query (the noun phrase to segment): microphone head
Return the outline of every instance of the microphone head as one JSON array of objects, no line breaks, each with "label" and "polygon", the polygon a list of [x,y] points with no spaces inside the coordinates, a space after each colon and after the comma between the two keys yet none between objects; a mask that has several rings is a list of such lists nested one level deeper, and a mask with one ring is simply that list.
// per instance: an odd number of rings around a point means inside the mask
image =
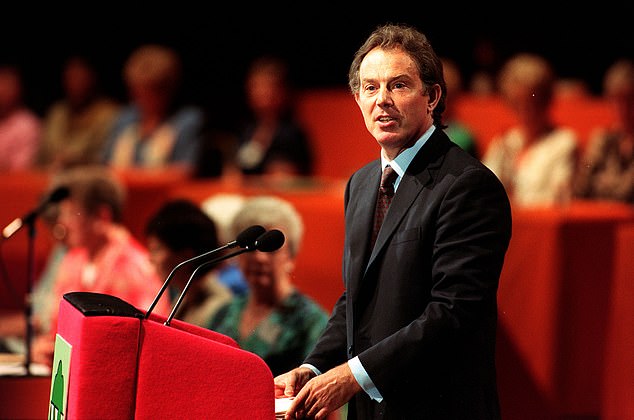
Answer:
[{"label": "microphone head", "polygon": [[55,189],[52,192],[49,196],[48,200],[48,203],[56,203],[67,198],[70,194],[70,189],[66,186],[60,186]]},{"label": "microphone head", "polygon": [[278,250],[283,245],[285,241],[285,237],[283,233],[275,228],[264,233],[260,236],[256,240],[254,245],[257,250],[264,252],[270,252]]},{"label": "microphone head", "polygon": [[247,228],[237,235],[236,241],[237,245],[243,248],[252,247],[255,243],[258,238],[266,232],[265,228],[259,225],[254,225]]}]

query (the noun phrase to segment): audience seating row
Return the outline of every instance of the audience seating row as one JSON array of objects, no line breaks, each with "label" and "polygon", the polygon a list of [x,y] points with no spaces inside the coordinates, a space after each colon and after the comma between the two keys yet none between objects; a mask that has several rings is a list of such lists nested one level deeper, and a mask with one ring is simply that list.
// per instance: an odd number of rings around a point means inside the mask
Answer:
[{"label": "audience seating row", "polygon": [[[304,123],[313,140],[315,156],[315,175],[319,177],[348,177],[352,172],[363,164],[379,156],[378,146],[365,127],[361,113],[351,93],[343,88],[309,90],[301,93],[297,105],[299,119]],[[513,112],[507,107],[499,96],[465,95],[456,99],[455,109],[456,117],[473,129],[480,154],[484,153],[493,137],[514,123],[515,119]],[[589,96],[563,96],[555,98],[552,109],[553,119],[556,123],[571,127],[578,133],[582,149],[586,146],[591,132],[597,126],[609,124],[615,120],[614,111],[608,102],[599,97]]]}]

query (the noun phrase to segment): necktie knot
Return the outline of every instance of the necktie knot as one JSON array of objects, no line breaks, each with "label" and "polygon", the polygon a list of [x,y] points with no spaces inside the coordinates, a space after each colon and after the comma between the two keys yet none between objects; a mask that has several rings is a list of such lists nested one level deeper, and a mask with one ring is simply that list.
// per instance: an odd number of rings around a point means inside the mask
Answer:
[{"label": "necktie knot", "polygon": [[382,193],[388,195],[386,196],[392,197],[394,193],[394,183],[397,177],[397,174],[391,166],[387,165],[383,171],[381,179],[380,188]]}]

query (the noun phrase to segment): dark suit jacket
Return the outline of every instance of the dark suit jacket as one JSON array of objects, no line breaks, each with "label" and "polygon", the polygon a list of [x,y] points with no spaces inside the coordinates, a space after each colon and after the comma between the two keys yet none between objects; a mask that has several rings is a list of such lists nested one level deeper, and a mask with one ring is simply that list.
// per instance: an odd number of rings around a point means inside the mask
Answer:
[{"label": "dark suit jacket", "polygon": [[507,194],[496,176],[481,163],[452,142],[441,129],[436,129],[411,163],[400,183],[373,249],[368,251],[374,209],[381,172],[379,159],[370,163],[353,174],[347,184],[345,195],[345,216],[346,228],[343,269],[346,290],[337,303],[324,333],[306,361],[325,371],[357,355],[384,399],[380,404],[373,401],[362,391],[348,405],[349,418],[370,419],[500,419],[500,414],[496,382],[495,349],[497,314],[497,289],[504,258],[511,236],[511,211]]}]

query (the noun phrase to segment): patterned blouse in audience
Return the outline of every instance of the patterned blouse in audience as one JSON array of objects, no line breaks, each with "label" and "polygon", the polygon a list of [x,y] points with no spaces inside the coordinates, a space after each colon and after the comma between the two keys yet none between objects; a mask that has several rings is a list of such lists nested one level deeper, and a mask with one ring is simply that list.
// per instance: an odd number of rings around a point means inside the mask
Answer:
[{"label": "patterned blouse in audience", "polygon": [[280,374],[299,365],[314,345],[326,326],[327,316],[323,309],[308,297],[295,291],[276,308],[247,336],[241,336],[239,329],[240,321],[247,303],[247,297],[243,296],[234,297],[233,301],[219,310],[208,326],[209,329],[225,334],[235,339],[242,349],[255,353],[264,359],[274,375]]},{"label": "patterned blouse in audience", "polygon": [[583,157],[581,161],[576,179],[575,192],[578,198],[588,199],[618,201],[634,204],[634,61],[623,59],[614,63],[607,71],[604,80],[604,90],[605,98],[613,104],[617,118],[613,126],[597,128],[590,138]]}]

